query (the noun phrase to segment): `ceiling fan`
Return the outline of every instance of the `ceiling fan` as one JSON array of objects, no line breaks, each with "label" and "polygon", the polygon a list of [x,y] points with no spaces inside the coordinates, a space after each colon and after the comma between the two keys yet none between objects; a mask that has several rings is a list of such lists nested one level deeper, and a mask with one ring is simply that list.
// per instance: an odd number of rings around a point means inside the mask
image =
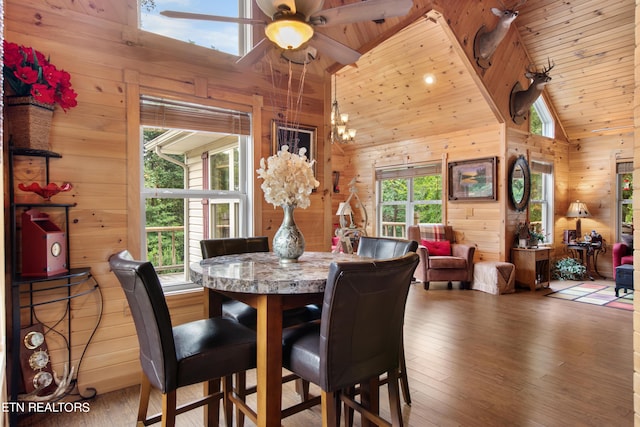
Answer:
[{"label": "ceiling fan", "polygon": [[[307,59],[313,59],[309,53],[309,46],[305,45],[308,41],[315,46],[311,48],[314,56],[316,49],[344,65],[355,63],[362,56],[359,52],[315,30],[316,27],[346,24],[371,20],[375,21],[390,17],[402,16],[408,13],[413,4],[413,0],[369,0],[322,10],[325,0],[255,0],[257,5],[272,21],[266,21],[261,19],[241,18],[173,11],[163,11],[159,13],[166,17],[237,23],[265,26],[265,38],[256,44],[253,49],[236,62],[240,65],[251,65],[259,60],[272,43],[291,54],[303,47]],[[299,55],[285,55],[293,58]]]}]

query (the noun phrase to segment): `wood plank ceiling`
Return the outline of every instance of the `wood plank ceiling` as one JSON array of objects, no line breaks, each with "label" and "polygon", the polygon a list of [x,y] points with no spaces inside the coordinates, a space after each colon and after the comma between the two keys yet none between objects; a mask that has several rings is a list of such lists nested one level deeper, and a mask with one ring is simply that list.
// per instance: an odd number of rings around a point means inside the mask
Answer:
[{"label": "wood plank ceiling", "polygon": [[[408,17],[387,19],[383,25],[366,22],[343,26],[322,28],[322,32],[362,52],[366,52],[356,65],[339,69],[322,53],[314,65],[337,72],[338,98],[342,110],[350,114],[353,127],[358,130],[357,142],[366,144],[402,139],[409,139],[423,133],[433,134],[460,129],[461,123],[467,128],[481,123],[491,113],[485,103],[480,102],[481,92],[476,89],[471,76],[442,30],[422,17],[426,0],[414,0],[414,8]],[[533,64],[544,65],[549,58],[555,63],[550,84],[544,90],[560,120],[560,124],[571,142],[599,135],[628,133],[633,131],[634,56],[634,24],[635,4],[633,0],[602,1],[598,0],[565,1],[549,0],[531,0],[518,8],[520,13],[514,24]],[[421,77],[432,69],[440,78],[436,85],[427,88],[421,81]],[[348,0],[325,0],[324,9],[355,2]],[[499,2],[486,1],[488,7],[500,7]],[[416,22],[406,27],[408,18]]]}]

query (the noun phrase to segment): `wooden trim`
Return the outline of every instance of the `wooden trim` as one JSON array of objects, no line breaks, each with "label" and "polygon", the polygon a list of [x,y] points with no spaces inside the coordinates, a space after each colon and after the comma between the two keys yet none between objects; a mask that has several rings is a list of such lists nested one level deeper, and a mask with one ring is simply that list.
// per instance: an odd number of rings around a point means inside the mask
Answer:
[{"label": "wooden trim", "polygon": [[126,144],[127,162],[127,230],[126,247],[137,259],[146,259],[146,255],[142,250],[141,230],[142,226],[140,168],[140,99],[139,72],[132,70],[124,70],[124,78],[126,89],[127,131]]}]

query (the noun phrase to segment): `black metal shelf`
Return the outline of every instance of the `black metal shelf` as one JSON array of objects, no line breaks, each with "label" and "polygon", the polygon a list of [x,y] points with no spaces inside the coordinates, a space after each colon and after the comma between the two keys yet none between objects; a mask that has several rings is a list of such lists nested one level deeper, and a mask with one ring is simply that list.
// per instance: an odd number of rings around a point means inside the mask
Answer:
[{"label": "black metal shelf", "polygon": [[[69,232],[69,210],[77,204],[44,202],[32,203],[15,203],[14,156],[36,157],[44,159],[44,185],[49,184],[49,159],[62,158],[61,154],[46,150],[9,147],[9,183],[11,238],[11,267],[12,337],[10,345],[10,355],[11,377],[9,385],[10,400],[14,402],[20,400],[19,394],[24,387],[21,383],[22,373],[20,363],[20,343],[21,321],[28,310],[29,327],[36,323],[41,323],[46,332],[61,337],[66,345],[67,354],[65,365],[72,367],[72,348],[82,348],[75,371],[71,376],[69,383],[61,395],[51,398],[50,402],[92,399],[97,393],[94,388],[88,387],[84,394],[79,391],[77,380],[84,355],[101,321],[103,302],[102,292],[89,267],[70,268],[67,272],[50,276],[25,276],[18,272],[19,234],[17,219],[17,212],[22,209],[40,208],[45,209],[64,209],[64,216],[66,240],[66,261],[68,269],[70,261]],[[76,298],[89,295],[96,292],[99,299],[96,317],[96,324],[86,342],[81,346],[72,346],[72,312],[71,301]],[[63,309],[60,319],[45,322],[39,321],[37,308],[53,304],[61,304]],[[11,426],[18,426],[18,412],[10,412],[9,422]],[[36,295],[47,295],[39,299]],[[50,297],[45,292],[53,293]]]}]

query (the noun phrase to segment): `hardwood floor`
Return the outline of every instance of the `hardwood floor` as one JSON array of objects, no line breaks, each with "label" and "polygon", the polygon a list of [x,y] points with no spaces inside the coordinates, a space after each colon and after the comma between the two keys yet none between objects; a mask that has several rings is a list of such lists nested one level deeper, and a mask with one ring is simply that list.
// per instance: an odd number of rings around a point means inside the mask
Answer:
[{"label": "hardwood floor", "polygon": [[[444,426],[633,426],[633,391],[632,312],[543,297],[551,290],[519,290],[514,294],[496,296],[477,291],[448,290],[436,282],[428,292],[419,284],[413,286],[408,298],[405,327],[405,346],[413,405],[403,407],[405,425],[413,427]],[[19,426],[135,426],[138,395],[138,386],[99,396],[90,402],[89,413],[53,414],[35,414],[22,419]],[[293,427],[320,426],[320,413],[317,407],[285,419],[282,425]],[[202,426],[202,409],[178,417],[178,426]],[[285,386],[283,398],[284,405],[294,402],[296,397],[291,384]],[[551,288],[555,290],[576,284],[576,282],[553,282]],[[200,386],[192,386],[177,395],[200,393]],[[153,410],[159,410],[159,395],[152,395]],[[386,392],[382,392],[383,414],[387,413]],[[354,425],[361,425],[358,417]]]}]

